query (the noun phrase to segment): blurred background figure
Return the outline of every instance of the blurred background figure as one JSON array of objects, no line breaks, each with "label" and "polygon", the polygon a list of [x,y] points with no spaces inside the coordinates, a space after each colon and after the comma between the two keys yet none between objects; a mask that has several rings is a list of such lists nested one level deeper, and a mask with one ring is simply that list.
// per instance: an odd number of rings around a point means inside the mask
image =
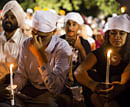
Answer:
[{"label": "blurred background figure", "polygon": [[93,34],[93,32],[90,26],[85,24],[84,23],[81,27],[81,29],[79,33],[79,35],[83,37],[83,39],[88,40],[89,43],[91,47],[91,51],[95,50],[96,48],[95,40],[92,38]]},{"label": "blurred background figure", "polygon": [[64,24],[65,14],[66,14],[65,10],[59,10],[59,13],[60,17],[58,21],[57,22],[57,26],[55,34],[56,35],[60,36],[65,34]]},{"label": "blurred background figure", "polygon": [[32,20],[26,19],[25,19],[23,28],[22,29],[23,34],[28,37],[32,37]]},{"label": "blurred background figure", "polygon": [[0,10],[0,35],[3,30],[2,25],[2,10]]},{"label": "blurred background figure", "polygon": [[99,47],[103,44],[104,40],[104,35],[103,34],[99,29],[99,32],[98,30],[96,34],[95,32],[95,37],[96,49],[99,48],[101,48]]},{"label": "blurred background figure", "polygon": [[29,8],[26,10],[26,19],[32,20],[33,9]]}]

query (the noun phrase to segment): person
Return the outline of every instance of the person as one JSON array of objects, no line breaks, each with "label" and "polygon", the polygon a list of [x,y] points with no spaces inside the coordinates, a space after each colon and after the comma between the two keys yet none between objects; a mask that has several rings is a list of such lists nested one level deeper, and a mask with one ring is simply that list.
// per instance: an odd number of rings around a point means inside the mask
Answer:
[{"label": "person", "polygon": [[26,19],[31,20],[32,20],[33,10],[34,9],[28,8],[26,11]]},{"label": "person", "polygon": [[[81,25],[82,26],[84,22],[80,14],[76,12],[69,12],[65,17],[65,30],[66,34],[61,36],[61,38],[62,38],[68,41],[69,45],[71,46],[73,55],[72,56],[72,62],[71,60],[72,69],[69,74],[69,77],[67,82],[66,83],[66,87],[68,87],[71,91],[73,95],[73,99],[77,101],[83,101],[82,89],[81,85],[77,82],[73,74],[75,71],[75,70],[82,61],[85,60],[88,54],[91,50],[91,48],[89,42],[81,37],[81,35],[80,37],[78,33],[81,29]],[[78,90],[77,93],[74,93],[74,90]],[[78,94],[79,93],[81,94]]]},{"label": "person", "polygon": [[80,29],[81,33],[80,31],[80,36],[84,37],[82,38],[89,41],[87,42],[89,42],[91,47],[91,51],[95,50],[96,49],[96,45],[95,40],[91,37],[93,36],[93,32],[89,25],[87,25],[83,24],[81,27],[81,31]]},{"label": "person", "polygon": [[103,35],[99,30],[95,35],[96,48],[97,49],[98,47],[99,49],[101,45],[102,45],[104,41],[104,39]]},{"label": "person", "polygon": [[31,32],[32,34],[32,20],[26,19],[25,19],[23,28],[22,29],[23,34],[28,37],[32,37]]},{"label": "person", "polygon": [[1,13],[2,15],[2,10],[0,10],[0,35],[3,31],[2,24],[2,16]]},{"label": "person", "polygon": [[10,64],[12,64],[14,65],[13,70],[15,72],[17,68],[19,55],[20,51],[22,47],[22,44],[23,42],[26,38],[22,33],[20,29],[23,25],[25,14],[24,16],[24,12],[20,5],[19,6],[18,2],[13,0],[14,1],[10,1],[5,4],[2,10],[2,23],[3,31],[0,36],[0,98],[1,96],[0,101],[1,102],[8,100],[8,96],[4,96],[5,93],[3,92],[7,92],[7,94],[9,94],[5,89],[5,87],[9,85],[10,81],[9,80],[9,70]]},{"label": "person", "polygon": [[[53,36],[55,32],[56,28],[56,23],[59,17],[58,15],[49,11],[45,11],[41,10],[42,11],[36,11],[33,16],[33,28],[32,33],[33,37],[26,40],[23,44],[22,50],[19,59],[19,65],[14,77],[14,84],[18,86],[17,87],[18,96],[23,103],[21,103],[27,107],[40,107],[44,106],[49,107],[58,107],[58,96],[60,93],[61,95],[64,90],[64,84],[66,80],[70,67],[70,57],[72,53],[69,45],[66,41],[62,39],[57,36]],[[28,97],[22,97],[26,95]]]},{"label": "person", "polygon": [[[101,47],[90,53],[86,59],[76,70],[74,74],[78,82],[79,82],[90,89],[92,93],[91,96],[91,100],[94,106],[97,107],[105,107],[103,106],[112,107],[130,107],[129,98],[130,92],[129,94],[130,86],[129,88],[130,74],[130,49],[129,45],[130,41],[130,21],[128,20],[128,16],[126,13],[125,15],[121,15],[113,17],[109,20],[108,21],[108,25],[107,29],[105,33],[105,40],[103,44]],[[109,57],[110,62],[109,79],[105,79],[109,77],[107,76],[106,78],[106,68],[108,60],[107,59],[107,54],[108,49],[111,49],[110,59]],[[111,84],[106,85],[105,82],[109,83]]]}]

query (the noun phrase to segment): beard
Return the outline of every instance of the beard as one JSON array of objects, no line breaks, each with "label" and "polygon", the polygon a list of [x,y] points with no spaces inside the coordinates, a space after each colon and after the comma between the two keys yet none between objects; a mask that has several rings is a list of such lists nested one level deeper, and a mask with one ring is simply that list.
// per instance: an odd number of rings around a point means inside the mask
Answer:
[{"label": "beard", "polygon": [[3,21],[2,24],[2,26],[5,32],[11,32],[18,28],[18,24],[12,24],[11,22],[7,22]]}]

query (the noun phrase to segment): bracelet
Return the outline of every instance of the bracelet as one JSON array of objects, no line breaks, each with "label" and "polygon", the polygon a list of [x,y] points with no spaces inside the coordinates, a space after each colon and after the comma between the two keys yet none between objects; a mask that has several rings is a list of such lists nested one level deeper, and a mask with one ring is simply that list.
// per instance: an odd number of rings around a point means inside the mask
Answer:
[{"label": "bracelet", "polygon": [[43,71],[47,68],[44,66],[42,66],[41,69]]}]

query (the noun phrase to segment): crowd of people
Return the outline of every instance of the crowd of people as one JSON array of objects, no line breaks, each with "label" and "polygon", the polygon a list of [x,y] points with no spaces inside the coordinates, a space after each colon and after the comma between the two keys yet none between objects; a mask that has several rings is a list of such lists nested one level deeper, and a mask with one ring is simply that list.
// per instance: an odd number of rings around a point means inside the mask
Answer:
[{"label": "crowd of people", "polygon": [[[25,12],[17,1],[11,0],[5,4],[3,8],[0,12],[0,107],[13,107],[11,106],[20,107],[129,107],[130,105],[129,101],[130,93],[130,24],[130,19],[128,14],[117,15],[110,18],[105,23],[105,19],[101,16],[97,21],[97,18],[93,19],[92,17],[86,17],[77,12],[69,12],[65,15],[63,10],[59,15],[53,10],[38,10],[33,12],[33,10],[29,9]],[[10,65],[13,64],[13,94],[10,86],[11,76]],[[108,57],[108,50],[111,50],[111,52]]]}]

